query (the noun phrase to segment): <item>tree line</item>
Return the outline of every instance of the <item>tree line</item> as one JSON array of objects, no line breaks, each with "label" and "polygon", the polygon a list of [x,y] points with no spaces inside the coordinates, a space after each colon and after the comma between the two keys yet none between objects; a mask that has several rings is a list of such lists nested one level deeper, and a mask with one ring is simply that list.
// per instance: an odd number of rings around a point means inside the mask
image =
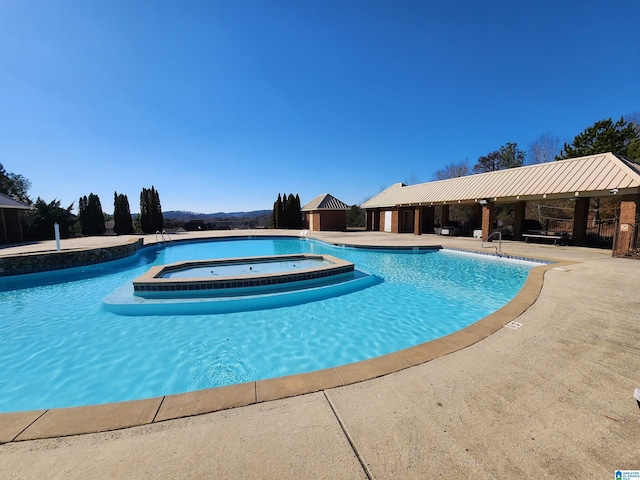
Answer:
[{"label": "tree line", "polygon": [[280,193],[274,203],[271,223],[273,228],[280,229],[297,229],[303,227],[303,221],[302,217],[300,199],[297,193],[294,198],[293,194],[287,195],[286,193],[281,196]]},{"label": "tree line", "polygon": [[[560,139],[548,131],[530,144],[527,152],[520,149],[516,143],[508,142],[496,150],[478,158],[474,165],[470,166],[468,160],[448,164],[433,174],[433,181],[523,166],[525,162],[529,164],[541,163],[607,152],[612,152],[633,161],[640,162],[640,112],[626,118],[622,117],[615,123],[611,118],[598,121],[576,136],[571,143],[565,143],[559,149]],[[77,217],[72,214],[73,203],[64,209],[57,198],[48,203],[39,197],[34,201],[27,195],[31,184],[24,176],[6,171],[0,162],[0,192],[35,207],[22,215],[24,236],[28,240],[52,238],[54,223],[58,223],[63,237],[79,233],[86,235],[98,235],[105,232],[105,221],[108,217],[104,214],[99,197],[92,193],[79,199],[79,211]],[[114,192],[114,233],[125,234],[138,232],[151,233],[163,230],[164,222],[158,191],[153,186],[149,189],[143,188],[140,197],[140,215],[132,220],[127,196]],[[279,195],[274,203],[270,226],[276,228],[302,228],[303,223],[299,195]],[[361,223],[360,212],[354,209],[350,214],[351,223]]]},{"label": "tree line", "polygon": [[[32,209],[23,213],[22,218],[23,233],[26,240],[53,239],[54,231],[54,224],[58,223],[62,238],[67,238],[79,233],[84,236],[99,235],[106,233],[105,223],[110,217],[104,213],[100,199],[97,194],[91,193],[78,199],[78,216],[73,215],[74,202],[64,208],[58,199],[48,202],[39,197],[34,201],[27,195],[31,184],[24,176],[6,171],[0,162],[0,192],[33,207]],[[163,230],[164,222],[159,195],[153,185],[150,189],[143,188],[140,197],[140,215],[134,219],[131,214],[127,195],[114,193],[113,231],[117,234],[150,233]]]},{"label": "tree line", "polygon": [[453,162],[434,172],[431,180],[439,180],[518,167],[528,164],[537,164],[602,153],[611,152],[632,161],[640,162],[640,114],[634,114],[626,121],[623,116],[615,123],[611,118],[598,121],[576,136],[571,143],[564,143],[560,150],[560,138],[547,131],[530,144],[527,152],[520,149],[517,144],[508,142],[498,149],[478,158],[474,165],[470,166],[468,159],[460,162]]},{"label": "tree line", "polygon": [[[296,229],[303,228],[304,226],[299,195],[285,194],[279,195],[274,203],[271,219],[271,227],[279,229]],[[346,213],[346,221],[347,227],[363,227],[365,224],[365,215],[364,210],[357,205],[352,205]]]}]

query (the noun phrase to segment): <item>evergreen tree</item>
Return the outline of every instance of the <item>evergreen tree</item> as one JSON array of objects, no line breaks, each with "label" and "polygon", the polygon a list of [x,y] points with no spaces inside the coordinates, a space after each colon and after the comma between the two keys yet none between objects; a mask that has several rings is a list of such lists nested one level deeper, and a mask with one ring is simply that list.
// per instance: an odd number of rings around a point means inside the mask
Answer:
[{"label": "evergreen tree", "polygon": [[296,204],[296,199],[293,194],[289,194],[286,204],[286,228],[291,229],[295,228],[299,228],[301,224],[301,216],[299,204],[299,200]]},{"label": "evergreen tree", "polygon": [[281,195],[279,194],[274,204],[272,216],[272,224],[274,228],[287,229],[302,228],[303,224],[300,203],[300,199],[297,193],[294,198],[293,194],[288,195],[285,193]]},{"label": "evergreen tree", "polygon": [[119,235],[124,234],[133,234],[133,224],[130,211],[130,208],[127,196],[123,194],[118,195],[117,192],[114,192],[114,232]]},{"label": "evergreen tree", "polygon": [[295,199],[295,203],[297,215],[297,220],[295,228],[302,228],[304,224],[303,223],[301,208],[301,204],[299,194],[296,194]]},{"label": "evergreen tree", "polygon": [[60,207],[60,201],[55,199],[49,203],[38,197],[34,205],[34,209],[26,212],[23,219],[25,239],[30,240],[42,240],[54,238],[54,224],[58,222],[60,231],[61,238],[69,238],[72,233],[75,220],[72,213],[73,207],[73,203],[66,208]]},{"label": "evergreen tree", "polygon": [[525,153],[517,147],[517,143],[506,143],[497,151],[492,152],[485,156],[481,156],[473,168],[473,173],[481,173],[497,171],[512,168],[519,167],[524,165]]},{"label": "evergreen tree", "polygon": [[507,142],[504,146],[500,147],[500,161],[502,169],[516,168],[524,165],[525,156],[525,152],[521,150],[517,147],[517,143],[511,143]]},{"label": "evergreen tree", "polygon": [[140,229],[145,233],[153,233],[151,225],[151,220],[149,208],[150,208],[149,195],[149,190],[143,187],[140,197]]},{"label": "evergreen tree", "polygon": [[98,196],[92,193],[88,197],[84,196],[79,199],[78,221],[79,221],[81,229],[81,234],[87,236],[104,234],[106,230],[103,210]]},{"label": "evergreen tree", "polygon": [[143,188],[140,197],[140,228],[145,233],[154,233],[158,231],[162,231],[164,223],[160,202],[159,195],[153,186],[149,189]]},{"label": "evergreen tree", "polygon": [[565,143],[560,155],[555,158],[559,160],[603,153],[610,152],[626,157],[628,156],[628,148],[635,140],[640,139],[640,134],[632,123],[627,123],[622,116],[620,120],[614,123],[611,118],[599,121],[576,136],[571,144]]},{"label": "evergreen tree", "polygon": [[365,227],[365,211],[357,205],[352,205],[346,214],[346,223],[347,227]]},{"label": "evergreen tree", "polygon": [[280,212],[281,214],[282,204],[281,196],[279,193],[277,199],[274,203],[272,217],[272,224],[273,228],[280,228],[279,224],[280,224],[281,219]]},{"label": "evergreen tree", "polygon": [[288,222],[289,220],[288,228],[293,229],[302,227],[302,216],[300,210],[300,203],[298,194],[294,198],[293,194],[290,194],[287,202],[288,212]]},{"label": "evergreen tree", "polygon": [[628,160],[632,160],[636,162],[640,162],[640,137],[631,141],[627,149],[627,153],[626,157]]},{"label": "evergreen tree", "polygon": [[90,229],[91,235],[98,235],[106,233],[105,218],[104,213],[102,209],[100,200],[98,195],[91,193],[88,198],[87,210],[89,211],[90,215]]},{"label": "evergreen tree", "polygon": [[279,228],[285,229],[288,228],[287,211],[288,213],[287,206],[287,194],[283,192],[282,198],[280,214],[280,217]]},{"label": "evergreen tree", "polygon": [[163,231],[164,227],[164,220],[162,212],[159,194],[152,185],[150,197],[152,202],[151,204],[152,220],[152,224],[155,231]]},{"label": "evergreen tree", "polygon": [[78,205],[78,222],[80,223],[81,231],[81,235],[88,235],[87,230],[88,221],[87,220],[87,198],[86,196],[80,197]]}]

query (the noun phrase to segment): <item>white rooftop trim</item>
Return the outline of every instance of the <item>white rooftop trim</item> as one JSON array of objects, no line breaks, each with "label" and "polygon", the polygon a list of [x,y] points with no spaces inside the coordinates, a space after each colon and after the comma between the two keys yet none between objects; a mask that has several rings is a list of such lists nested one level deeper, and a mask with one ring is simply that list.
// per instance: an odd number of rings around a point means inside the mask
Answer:
[{"label": "white rooftop trim", "polygon": [[601,154],[551,162],[510,169],[430,182],[407,186],[401,183],[396,183],[362,204],[362,208],[375,208],[412,205],[470,204],[484,198],[499,203],[508,203],[521,200],[553,199],[579,197],[599,197],[612,195],[615,189],[615,194],[640,193],[640,171],[637,164],[632,163],[609,152]]}]

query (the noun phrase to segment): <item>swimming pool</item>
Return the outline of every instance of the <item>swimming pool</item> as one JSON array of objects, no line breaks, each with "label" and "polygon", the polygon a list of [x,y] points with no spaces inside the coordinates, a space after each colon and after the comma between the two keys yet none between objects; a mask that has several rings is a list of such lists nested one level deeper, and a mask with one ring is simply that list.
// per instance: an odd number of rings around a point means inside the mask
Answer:
[{"label": "swimming pool", "polygon": [[[349,248],[290,238],[259,238],[177,244],[164,248],[146,248],[129,259],[69,271],[25,276],[0,280],[0,365],[0,412],[95,404],[151,397],[321,369],[383,355],[457,331],[500,308],[518,293],[532,264],[499,261],[488,257],[477,258],[446,251],[396,251]],[[297,253],[328,254],[348,261],[384,280],[367,288],[336,297],[279,308],[219,314],[121,316],[105,309],[101,300],[154,266],[185,260],[292,254]]]}]

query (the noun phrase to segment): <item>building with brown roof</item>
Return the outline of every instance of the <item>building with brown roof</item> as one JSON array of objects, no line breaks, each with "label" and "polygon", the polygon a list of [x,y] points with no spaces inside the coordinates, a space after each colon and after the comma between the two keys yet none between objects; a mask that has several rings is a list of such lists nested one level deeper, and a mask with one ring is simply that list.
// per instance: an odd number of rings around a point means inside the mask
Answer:
[{"label": "building with brown roof", "polygon": [[469,221],[475,220],[475,228],[482,231],[482,238],[487,238],[495,227],[495,206],[502,204],[514,204],[513,239],[523,239],[526,203],[531,201],[568,199],[575,200],[571,236],[573,244],[582,244],[585,238],[589,213],[589,202],[591,198],[620,198],[620,213],[617,233],[618,239],[636,230],[640,211],[640,170],[638,165],[612,153],[604,153],[577,158],[412,185],[396,183],[361,205],[366,210],[366,226],[368,230],[418,234],[435,232],[438,226],[447,226],[449,209],[453,205],[470,205],[473,212]]},{"label": "building with brown roof", "polygon": [[303,219],[305,227],[312,231],[342,231],[346,230],[346,214],[349,209],[348,205],[329,194],[323,194],[316,197],[301,208],[304,219]]}]

